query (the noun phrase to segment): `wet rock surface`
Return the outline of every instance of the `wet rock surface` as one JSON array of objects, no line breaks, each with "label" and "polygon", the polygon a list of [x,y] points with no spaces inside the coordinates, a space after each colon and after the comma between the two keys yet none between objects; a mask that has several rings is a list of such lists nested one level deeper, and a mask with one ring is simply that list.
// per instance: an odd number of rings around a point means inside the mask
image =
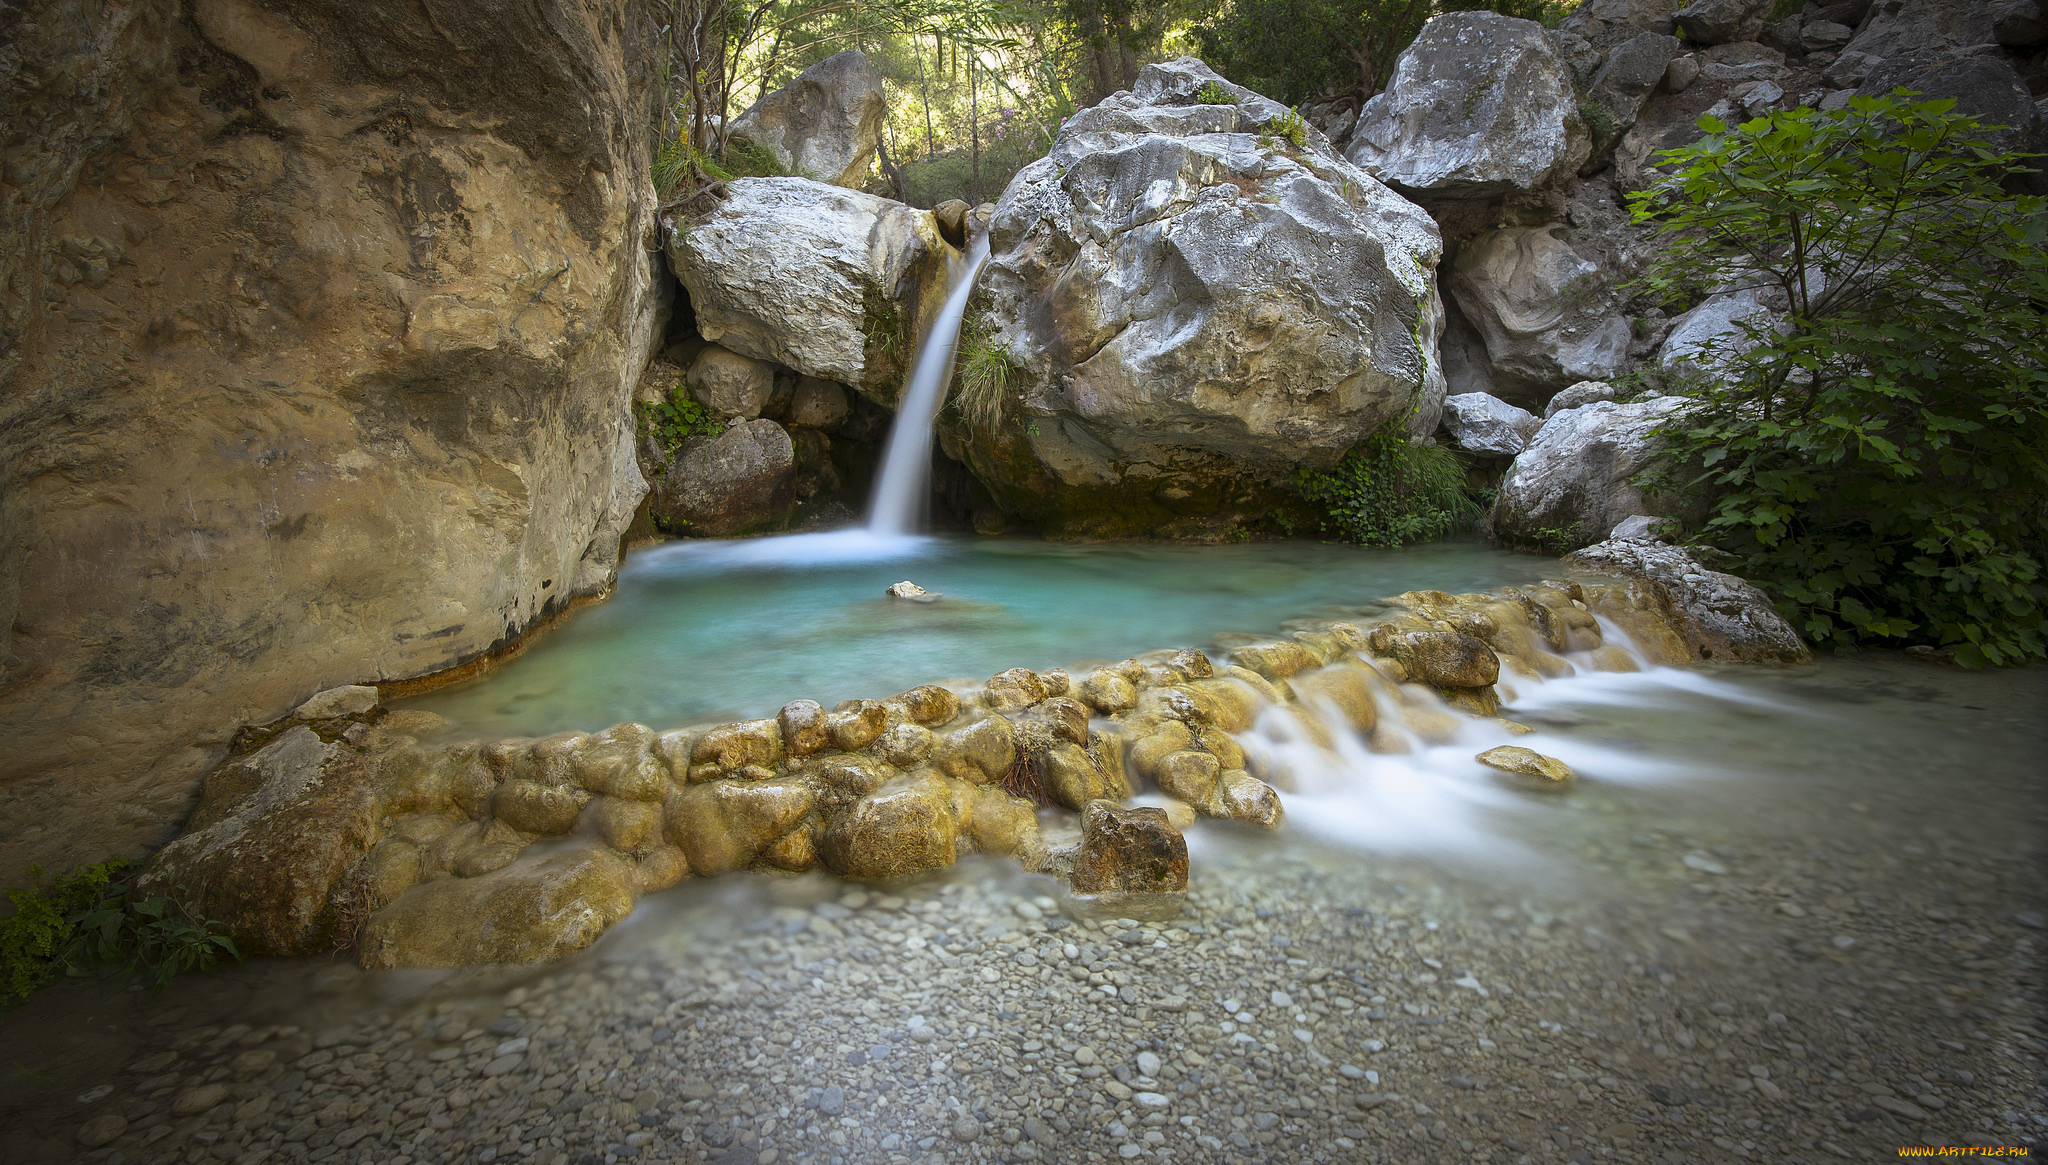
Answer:
[{"label": "wet rock surface", "polygon": [[21,1161],[263,1160],[398,1164],[474,1160],[929,1162],[1166,1159],[1278,1162],[1876,1160],[1904,1145],[2023,1145],[2043,1137],[2042,899],[2027,856],[2045,821],[2032,770],[2042,747],[2039,671],[1990,676],[1871,656],[1738,680],[1757,706],[1704,702],[1675,717],[1638,707],[1582,707],[1578,725],[1546,723],[1541,740],[1641,740],[1648,758],[1747,771],[1693,786],[1589,781],[1558,803],[1582,810],[1530,832],[1541,876],[1505,876],[1285,842],[1213,839],[1176,916],[1150,920],[1067,915],[1056,882],[983,862],[890,888],[849,887],[816,876],[703,883],[653,900],[649,920],[556,967],[456,972],[392,993],[389,978],[311,961],[257,963],[178,983],[162,998],[74,981],[0,1017],[0,1035],[26,1074],[0,1099],[0,1156]]}]

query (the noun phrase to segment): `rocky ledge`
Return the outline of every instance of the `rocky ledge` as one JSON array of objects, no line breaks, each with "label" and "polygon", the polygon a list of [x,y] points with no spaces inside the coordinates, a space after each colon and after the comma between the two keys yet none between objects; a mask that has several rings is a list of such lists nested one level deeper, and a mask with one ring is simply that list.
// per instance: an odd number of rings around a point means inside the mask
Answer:
[{"label": "rocky ledge", "polygon": [[[774,718],[660,731],[638,724],[489,743],[425,744],[446,726],[430,712],[379,709],[368,687],[323,692],[285,721],[244,733],[233,756],[209,775],[187,830],[151,862],[144,884],[183,896],[194,913],[226,921],[245,951],[292,955],[352,946],[368,968],[540,962],[583,948],[630,912],[637,897],[694,877],[747,869],[801,871],[821,866],[848,878],[890,879],[950,865],[967,852],[1001,855],[1069,882],[1080,896],[1171,894],[1187,887],[1187,848],[1179,832],[1201,815],[1278,828],[1288,779],[1237,740],[1270,708],[1292,709],[1316,734],[1351,729],[1379,753],[1454,739],[1460,715],[1492,718],[1520,680],[1698,661],[1797,662],[1804,649],[1758,593],[1690,564],[1682,550],[1653,543],[1608,543],[1574,560],[1586,577],[1470,595],[1418,590],[1359,608],[1354,621],[1302,622],[1275,639],[1232,638],[1216,657],[1188,647],[1072,671],[1013,668],[981,682],[924,685],[881,700],[791,701]],[[1553,788],[1571,782],[1570,770],[1537,752],[1496,748],[1478,759],[1522,786]],[[1624,633],[1636,651],[1605,641],[1602,618]],[[1121,803],[1148,790],[1163,804],[1125,809]]]}]

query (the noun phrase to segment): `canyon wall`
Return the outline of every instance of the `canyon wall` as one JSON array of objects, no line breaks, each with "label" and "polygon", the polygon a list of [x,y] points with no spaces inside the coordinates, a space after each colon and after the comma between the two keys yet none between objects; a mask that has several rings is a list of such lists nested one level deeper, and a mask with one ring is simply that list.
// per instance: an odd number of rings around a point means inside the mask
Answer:
[{"label": "canyon wall", "polygon": [[647,172],[654,25],[640,0],[194,0],[83,5],[32,0],[0,15],[0,79],[7,111],[0,231],[0,740],[0,884],[18,884],[30,863],[61,866],[161,844],[185,816],[197,781],[243,723],[271,720],[324,686],[417,676],[477,657],[576,596],[603,592],[613,580],[620,536],[646,488],[632,458],[631,392],[667,308]]}]

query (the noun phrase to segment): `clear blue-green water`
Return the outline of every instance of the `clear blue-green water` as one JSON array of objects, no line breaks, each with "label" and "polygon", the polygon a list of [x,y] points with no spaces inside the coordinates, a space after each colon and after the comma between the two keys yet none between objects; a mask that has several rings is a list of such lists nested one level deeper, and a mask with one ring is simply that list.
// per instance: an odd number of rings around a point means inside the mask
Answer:
[{"label": "clear blue-green water", "polygon": [[[1208,645],[1221,632],[1267,633],[1293,618],[1336,615],[1409,589],[1476,590],[1555,575],[1556,560],[1489,549],[1476,541],[1443,542],[1393,550],[1297,542],[1207,546],[1152,544],[1077,545],[1018,539],[888,538],[852,531],[735,542],[678,542],[635,553],[625,562],[615,597],[575,615],[515,660],[480,678],[405,703],[449,717],[454,734],[484,738],[596,729],[627,720],[662,727],[769,714],[790,700],[883,697],[922,682],[990,675],[1005,668],[1069,666],[1163,648]],[[928,604],[886,598],[884,588],[906,578],[944,596]]]}]

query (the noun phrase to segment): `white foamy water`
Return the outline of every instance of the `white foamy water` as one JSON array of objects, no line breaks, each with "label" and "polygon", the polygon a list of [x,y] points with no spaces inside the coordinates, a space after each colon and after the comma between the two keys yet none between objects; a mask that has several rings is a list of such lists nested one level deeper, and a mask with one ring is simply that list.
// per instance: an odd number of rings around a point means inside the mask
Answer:
[{"label": "white foamy water", "polygon": [[962,318],[977,275],[989,252],[985,236],[978,236],[962,259],[956,260],[951,291],[915,359],[889,435],[869,512],[867,530],[876,535],[909,535],[920,529],[925,508],[933,427],[950,383]]},{"label": "white foamy water", "polygon": [[[1287,829],[1342,848],[1379,853],[1439,857],[1485,867],[1523,866],[1539,860],[1520,839],[1540,834],[1544,818],[1566,811],[1578,788],[1603,785],[1646,786],[1714,777],[1714,769],[1650,753],[1633,741],[1545,731],[1545,724],[1575,726],[1597,718],[1601,710],[1679,706],[1708,698],[1740,707],[1768,707],[1766,697],[1705,673],[1652,665],[1643,659],[1619,628],[1602,620],[1603,639],[1628,651],[1640,669],[1632,672],[1595,671],[1588,652],[1569,655],[1575,673],[1547,680],[1503,675],[1501,718],[1534,726],[1534,734],[1516,733],[1500,721],[1455,714],[1424,686],[1409,684],[1381,692],[1379,725],[1369,742],[1334,706],[1270,706],[1240,739],[1250,770],[1280,791],[1287,815]],[[1500,745],[1518,745],[1564,761],[1577,773],[1576,789],[1531,793],[1474,758]]]}]

